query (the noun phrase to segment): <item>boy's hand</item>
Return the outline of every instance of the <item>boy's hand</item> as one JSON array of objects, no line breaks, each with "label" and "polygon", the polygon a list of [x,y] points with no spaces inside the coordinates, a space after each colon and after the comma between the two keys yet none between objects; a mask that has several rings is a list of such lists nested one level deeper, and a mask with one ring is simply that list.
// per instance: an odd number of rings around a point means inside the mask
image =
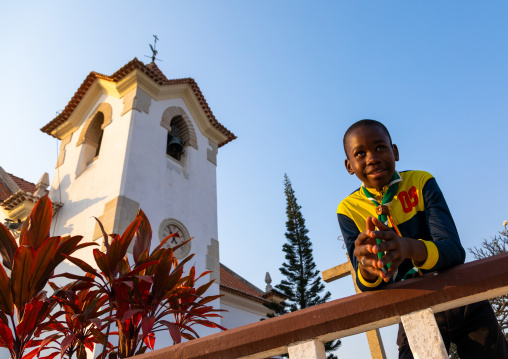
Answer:
[{"label": "boy's hand", "polygon": [[383,273],[381,269],[377,267],[378,258],[377,257],[376,252],[372,251],[376,244],[375,229],[374,218],[368,217],[366,220],[366,230],[359,235],[356,240],[354,254],[358,261],[361,274],[364,279],[370,282],[375,282]]},{"label": "boy's hand", "polygon": [[376,218],[371,218],[372,223],[380,230],[369,233],[373,238],[377,238],[383,240],[384,242],[373,245],[371,249],[374,254],[386,252],[386,254],[379,260],[373,260],[372,267],[382,269],[386,264],[391,263],[390,268],[385,272],[381,271],[380,275],[386,283],[396,272],[402,261],[408,258],[419,264],[424,263],[427,257],[427,250],[425,246],[422,242],[415,239],[400,236],[394,231]]}]

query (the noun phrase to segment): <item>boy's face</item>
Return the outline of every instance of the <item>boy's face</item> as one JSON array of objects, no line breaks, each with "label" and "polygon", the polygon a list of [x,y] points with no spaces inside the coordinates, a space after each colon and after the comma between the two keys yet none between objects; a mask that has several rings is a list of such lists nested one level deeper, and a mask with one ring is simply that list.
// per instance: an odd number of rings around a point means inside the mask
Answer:
[{"label": "boy's face", "polygon": [[351,175],[354,174],[362,181],[367,188],[375,188],[380,190],[389,183],[395,170],[395,162],[399,160],[399,156],[397,146],[391,143],[390,139],[386,133],[376,126],[366,126],[355,129],[349,136],[346,143],[346,152],[348,157],[345,161],[345,165],[347,170]]}]

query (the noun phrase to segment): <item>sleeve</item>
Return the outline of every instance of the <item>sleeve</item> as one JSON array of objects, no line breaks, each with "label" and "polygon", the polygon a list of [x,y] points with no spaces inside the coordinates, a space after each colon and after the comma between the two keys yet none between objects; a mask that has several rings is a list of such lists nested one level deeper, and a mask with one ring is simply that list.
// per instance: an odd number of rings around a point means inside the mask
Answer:
[{"label": "sleeve", "polygon": [[465,259],[465,251],[461,244],[456,227],[444,197],[435,179],[431,178],[426,183],[422,191],[425,205],[425,217],[432,241],[423,241],[427,248],[428,252],[428,257],[426,261],[420,268],[431,271],[442,270],[464,263]]},{"label": "sleeve", "polygon": [[361,233],[352,219],[345,215],[340,213],[337,214],[339,224],[348,253],[351,262],[353,267],[356,274],[356,283],[358,287],[362,292],[376,290],[388,284],[386,283],[379,277],[377,281],[373,283],[368,282],[362,278],[358,266],[358,262],[356,257],[354,254],[355,245],[355,241],[359,234]]}]

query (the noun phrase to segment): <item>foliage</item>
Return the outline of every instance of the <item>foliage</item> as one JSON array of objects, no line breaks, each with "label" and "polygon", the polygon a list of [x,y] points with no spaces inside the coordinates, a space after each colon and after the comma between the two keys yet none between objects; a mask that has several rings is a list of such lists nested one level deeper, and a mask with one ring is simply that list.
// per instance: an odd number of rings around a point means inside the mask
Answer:
[{"label": "foliage", "polygon": [[[324,285],[321,281],[320,271],[316,269],[316,265],[313,258],[312,243],[307,235],[308,231],[305,225],[305,221],[300,211],[301,207],[297,203],[296,197],[290,181],[286,173],[284,178],[286,201],[286,211],[287,217],[286,228],[287,230],[285,234],[287,241],[283,246],[283,250],[285,253],[285,261],[280,269],[281,274],[286,278],[274,287],[288,299],[279,304],[273,303],[265,305],[274,311],[276,315],[280,315],[326,302],[331,297],[331,293],[327,292],[322,296],[318,295],[324,290]],[[339,339],[325,344],[325,350],[330,351],[337,349],[341,343]],[[335,354],[328,354],[328,359],[336,358]]]},{"label": "foliage", "polygon": [[[480,248],[475,247],[473,248],[469,248],[469,252],[474,255],[475,260],[485,258],[506,252],[508,249],[508,220],[503,222],[504,229],[496,236],[488,240],[483,241]],[[490,299],[491,304],[498,321],[501,329],[507,338],[508,340],[508,294]]]},{"label": "foliage", "polygon": [[[13,359],[30,359],[36,356],[51,359],[57,356],[82,359],[87,358],[87,349],[93,351],[95,344],[103,344],[103,352],[98,358],[126,358],[154,348],[155,332],[167,330],[175,343],[196,338],[198,334],[193,327],[197,325],[226,329],[210,320],[220,315],[208,304],[220,296],[203,296],[213,281],[196,288],[196,282],[210,272],[196,276],[194,266],[184,276],[184,266],[194,255],[189,256],[180,262],[173,256],[173,249],[163,247],[164,243],[175,234],[167,237],[150,253],[152,231],[148,220],[141,209],[133,221],[122,235],[107,235],[99,222],[104,237],[105,253],[95,248],[93,252],[98,271],[83,260],[70,256],[77,250],[97,243],[78,244],[82,237],[49,237],[52,214],[51,201],[46,196],[38,201],[21,231],[19,248],[7,228],[0,226],[0,250],[5,268],[12,269],[11,279],[0,265],[0,346],[8,348]],[[81,268],[87,274],[79,275],[65,273],[53,276],[54,268],[66,259]],[[62,277],[74,281],[60,288],[48,279]],[[133,239],[133,253],[134,263],[130,265],[127,251]],[[46,297],[43,290],[48,283],[55,292],[50,297]],[[111,335],[118,335],[118,345],[113,345],[109,339]],[[111,324],[116,324],[118,332],[110,332]],[[30,354],[24,353],[31,348]]]},{"label": "foliage", "polygon": [[[12,359],[31,359],[47,346],[48,341],[36,339],[43,333],[53,329],[53,323],[48,320],[55,303],[51,298],[47,298],[43,289],[58,265],[78,249],[86,247],[91,244],[79,244],[82,236],[68,237],[49,237],[52,214],[52,203],[47,197],[43,197],[35,205],[30,215],[24,223],[19,236],[19,246],[9,230],[0,223],[0,253],[2,257],[4,266],[11,271],[9,278],[4,268],[0,265],[0,346],[8,349]],[[25,352],[30,349],[29,353]]]}]

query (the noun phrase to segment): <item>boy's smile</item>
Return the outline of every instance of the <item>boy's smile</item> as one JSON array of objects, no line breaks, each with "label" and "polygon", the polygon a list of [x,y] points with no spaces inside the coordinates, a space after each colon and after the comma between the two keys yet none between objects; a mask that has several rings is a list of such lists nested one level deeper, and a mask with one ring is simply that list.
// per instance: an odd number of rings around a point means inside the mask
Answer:
[{"label": "boy's smile", "polygon": [[347,157],[345,164],[347,170],[351,175],[354,174],[362,181],[367,188],[375,188],[380,190],[389,183],[395,170],[395,162],[399,160],[399,156],[397,146],[391,143],[390,138],[381,129],[376,126],[362,126],[353,131],[348,137],[346,149]]}]

